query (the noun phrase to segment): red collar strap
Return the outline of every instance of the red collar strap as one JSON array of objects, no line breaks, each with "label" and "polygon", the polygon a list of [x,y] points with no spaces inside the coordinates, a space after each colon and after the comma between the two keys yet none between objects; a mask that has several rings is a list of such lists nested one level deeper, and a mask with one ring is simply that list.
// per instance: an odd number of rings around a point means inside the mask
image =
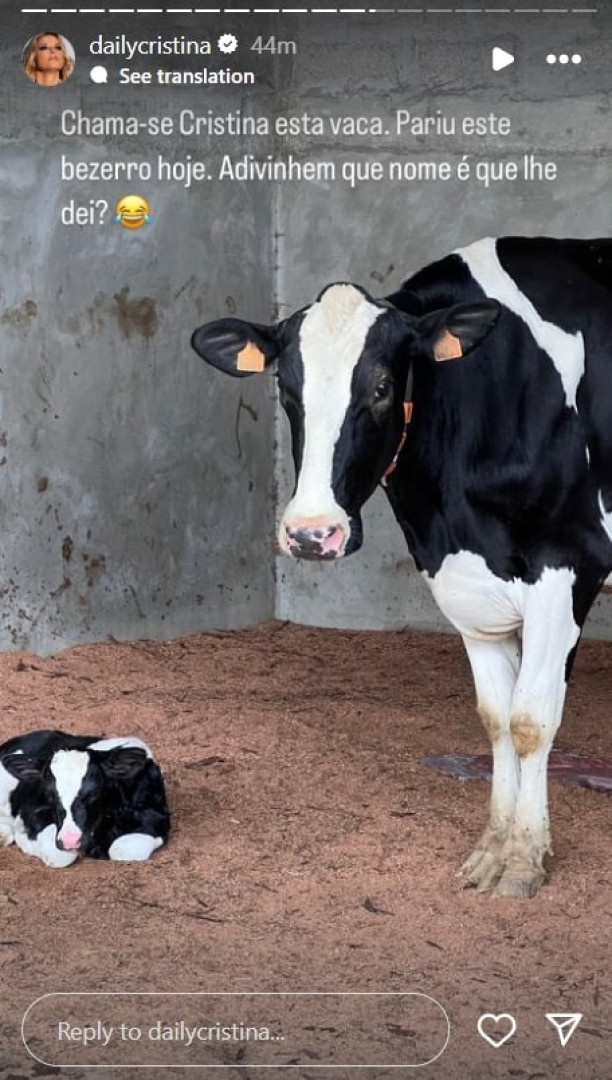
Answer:
[{"label": "red collar strap", "polygon": [[400,454],[404,446],[407,436],[408,426],[411,422],[413,410],[413,401],[404,401],[404,424],[399,444],[393,459],[383,475],[380,482],[385,489],[388,484],[388,477],[395,471]]}]

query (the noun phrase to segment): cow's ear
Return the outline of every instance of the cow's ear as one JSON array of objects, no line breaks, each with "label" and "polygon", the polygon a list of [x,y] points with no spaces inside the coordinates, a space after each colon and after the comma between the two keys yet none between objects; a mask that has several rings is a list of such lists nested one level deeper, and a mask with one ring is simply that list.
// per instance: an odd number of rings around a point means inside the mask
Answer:
[{"label": "cow's ear", "polygon": [[42,772],[41,763],[23,754],[14,753],[2,758],[0,762],[5,769],[14,777],[21,780],[31,780],[40,779]]},{"label": "cow's ear", "polygon": [[418,330],[427,352],[435,362],[440,362],[458,359],[468,354],[485,339],[497,321],[501,310],[500,304],[496,300],[485,299],[471,303],[456,305],[448,309],[431,313],[420,320]]},{"label": "cow's ear", "polygon": [[145,765],[148,759],[146,752],[142,747],[119,747],[107,752],[99,752],[99,762],[105,773],[114,778],[127,778],[135,776]]},{"label": "cow's ear", "polygon": [[193,333],[191,340],[192,346],[201,358],[221,371],[236,377],[243,377],[262,371],[277,359],[280,351],[280,341],[279,328],[275,326],[268,327],[229,318],[225,318],[202,326]]}]

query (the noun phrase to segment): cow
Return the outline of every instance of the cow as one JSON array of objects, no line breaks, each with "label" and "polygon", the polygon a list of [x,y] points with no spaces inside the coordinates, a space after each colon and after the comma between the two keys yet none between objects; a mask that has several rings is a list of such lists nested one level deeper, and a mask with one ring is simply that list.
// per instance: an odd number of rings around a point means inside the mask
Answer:
[{"label": "cow", "polygon": [[162,774],[145,742],[133,737],[76,736],[53,730],[38,730],[9,740],[0,746],[0,844],[15,843],[23,851],[39,858],[49,867],[62,868],[72,864],[80,856],[118,861],[144,861],[167,840],[170,822]]},{"label": "cow", "polygon": [[465,884],[506,897],[533,897],[546,878],[545,855],[552,853],[547,794],[547,758],[561,718],[567,683],[586,615],[612,566],[612,241],[508,237],[479,239],[417,272],[390,296],[376,300],[358,285],[341,282],[326,286],[313,303],[272,326],[225,318],[200,327],[191,338],[196,352],[211,365],[237,378],[273,369],[290,426],[297,486],[281,518],[278,540],[281,551],[294,558],[336,560],[354,553],[362,544],[361,508],[381,482],[416,564],[442,612],[462,636],[473,674],[478,712],[492,744],[493,772],[489,821],[461,871]]}]

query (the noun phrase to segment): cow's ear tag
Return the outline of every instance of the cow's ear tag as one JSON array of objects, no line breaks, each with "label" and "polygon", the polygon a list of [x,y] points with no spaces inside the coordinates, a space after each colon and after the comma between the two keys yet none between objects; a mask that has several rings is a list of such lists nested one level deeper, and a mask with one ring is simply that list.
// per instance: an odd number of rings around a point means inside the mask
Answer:
[{"label": "cow's ear tag", "polygon": [[248,341],[244,347],[237,353],[236,364],[237,371],[257,373],[263,372],[265,367],[265,357],[263,352],[252,341]]},{"label": "cow's ear tag", "polygon": [[446,328],[436,340],[434,346],[434,359],[437,361],[443,361],[461,358],[463,355],[461,341]]}]

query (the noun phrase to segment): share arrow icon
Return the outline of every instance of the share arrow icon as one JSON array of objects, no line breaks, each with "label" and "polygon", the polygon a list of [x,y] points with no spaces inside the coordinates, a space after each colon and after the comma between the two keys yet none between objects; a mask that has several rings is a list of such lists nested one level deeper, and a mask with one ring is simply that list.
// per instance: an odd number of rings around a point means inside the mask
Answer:
[{"label": "share arrow icon", "polygon": [[574,1033],[584,1014],[576,1013],[571,1014],[545,1014],[548,1021],[556,1028],[560,1041],[562,1047],[565,1047]]}]

